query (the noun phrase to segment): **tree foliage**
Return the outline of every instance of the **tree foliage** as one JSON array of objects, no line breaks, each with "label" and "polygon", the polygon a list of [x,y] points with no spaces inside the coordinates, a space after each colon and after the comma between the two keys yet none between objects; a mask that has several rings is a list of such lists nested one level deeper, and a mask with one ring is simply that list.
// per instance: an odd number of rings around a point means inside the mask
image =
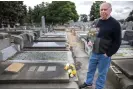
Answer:
[{"label": "tree foliage", "polygon": [[85,14],[81,14],[80,17],[81,18],[80,21],[87,22],[88,20],[88,16]]},{"label": "tree foliage", "polygon": [[23,1],[1,1],[0,4],[0,28],[3,23],[5,25],[10,24],[12,26],[16,23],[24,24],[23,23],[25,15],[26,17],[27,10],[25,5],[23,5]]},{"label": "tree foliage", "polygon": [[126,19],[126,21],[133,21],[133,9],[129,14],[129,15]]},{"label": "tree foliage", "polygon": [[91,7],[90,16],[89,14],[90,18],[90,21],[94,21],[96,19],[100,17],[100,11],[99,13],[100,8],[100,4],[104,2],[102,1],[95,1]]},{"label": "tree foliage", "polygon": [[[43,2],[40,4],[35,6],[33,10],[32,9],[32,14],[29,14],[30,9],[28,12],[28,18],[29,18],[31,17],[33,22],[36,23],[40,23],[41,21],[41,17],[44,16],[45,18],[46,24],[63,24],[69,21],[70,20],[72,20],[77,21],[78,19],[78,15],[76,9],[76,7],[74,3],[69,1],[52,1],[52,3]],[[28,22],[31,22],[30,18]]]},{"label": "tree foliage", "polygon": [[2,23],[3,24],[6,25],[7,28],[7,24],[10,24],[12,26],[16,24],[16,23],[20,23],[22,25],[24,23],[39,23],[40,25],[41,21],[41,17],[44,16],[45,18],[46,24],[63,24],[71,20],[77,21],[79,17],[77,13],[75,4],[73,2],[67,1],[52,1],[52,3],[42,2],[42,3],[35,6],[33,7],[35,8],[28,7],[28,11],[25,5],[24,6],[23,1],[1,1],[0,4],[0,28]]}]

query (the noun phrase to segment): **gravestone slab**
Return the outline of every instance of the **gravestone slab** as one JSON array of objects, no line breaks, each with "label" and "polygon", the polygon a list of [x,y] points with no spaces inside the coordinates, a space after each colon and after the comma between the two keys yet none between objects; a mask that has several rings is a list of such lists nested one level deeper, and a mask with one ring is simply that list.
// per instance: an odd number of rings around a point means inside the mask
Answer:
[{"label": "gravestone slab", "polygon": [[65,35],[44,35],[39,38],[59,38],[57,37],[61,38],[65,38],[67,36]]},{"label": "gravestone slab", "polygon": [[31,45],[27,45],[24,47],[66,47],[65,42],[35,42]]},{"label": "gravestone slab", "polygon": [[66,33],[64,32],[52,32],[54,33],[51,32],[49,33],[44,33],[46,34],[42,36],[66,36]]},{"label": "gravestone slab", "polygon": [[126,30],[124,35],[123,40],[127,41],[132,40],[133,40],[133,30]]},{"label": "gravestone slab", "polygon": [[46,38],[42,37],[44,38],[39,38],[36,40],[34,41],[37,42],[66,42],[66,38],[54,37],[55,38],[44,37]]},{"label": "gravestone slab", "polygon": [[22,51],[24,52],[20,52],[15,55],[11,58],[9,59],[12,60],[32,60],[30,61],[35,60],[52,60],[55,61],[53,60],[58,61],[66,61],[71,58],[68,57],[71,57],[70,52],[71,51]]},{"label": "gravestone slab", "polygon": [[26,51],[64,51],[69,50],[69,48],[66,43],[67,42],[34,42],[33,44],[29,44],[25,46],[23,50]]},{"label": "gravestone slab", "polygon": [[9,38],[9,34],[7,33],[0,33],[0,39]]},{"label": "gravestone slab", "polygon": [[10,46],[11,45],[10,38],[3,38],[5,39],[0,39],[0,50],[1,50]]},{"label": "gravestone slab", "polygon": [[133,69],[132,68],[133,64],[133,60],[129,59],[125,60],[113,60],[112,63],[114,65],[122,71],[122,73],[123,73],[129,78],[133,79]]},{"label": "gravestone slab", "polygon": [[[8,66],[11,64],[4,65],[4,64],[0,66],[3,68],[1,68],[0,77],[0,84],[13,84],[16,83],[14,84],[18,83],[16,84],[22,83],[20,84],[24,83],[22,84],[27,83],[32,83],[30,84],[37,83],[68,83],[69,81],[69,76],[67,72],[67,71],[64,70],[64,65],[66,64],[62,63],[54,63],[50,62],[52,63],[23,63],[25,64],[23,68],[17,73],[4,72],[4,67],[2,67],[3,66]],[[38,68],[45,68],[41,66],[45,66],[46,70],[39,72],[41,71],[37,71],[41,69]],[[35,68],[36,66],[36,70]],[[50,71],[47,71],[48,70]]]},{"label": "gravestone slab", "polygon": [[116,54],[114,54],[111,58],[112,60],[117,59],[121,60],[122,59],[127,60],[125,59],[131,58],[132,60],[133,56],[133,48],[119,48],[119,49]]},{"label": "gravestone slab", "polygon": [[133,22],[132,21],[128,21],[130,22],[127,22],[127,25],[126,30],[132,30],[133,26]]},{"label": "gravestone slab", "polygon": [[0,50],[0,60],[2,61],[6,60],[10,57],[11,57],[17,53],[17,48],[16,50],[15,45],[12,45],[2,50]]}]

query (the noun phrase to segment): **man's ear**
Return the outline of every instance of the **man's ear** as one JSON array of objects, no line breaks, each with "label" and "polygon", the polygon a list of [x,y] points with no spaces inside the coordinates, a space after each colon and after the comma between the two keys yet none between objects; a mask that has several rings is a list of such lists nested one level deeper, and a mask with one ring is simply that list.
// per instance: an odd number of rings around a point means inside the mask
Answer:
[{"label": "man's ear", "polygon": [[110,10],[112,13],[112,8]]}]

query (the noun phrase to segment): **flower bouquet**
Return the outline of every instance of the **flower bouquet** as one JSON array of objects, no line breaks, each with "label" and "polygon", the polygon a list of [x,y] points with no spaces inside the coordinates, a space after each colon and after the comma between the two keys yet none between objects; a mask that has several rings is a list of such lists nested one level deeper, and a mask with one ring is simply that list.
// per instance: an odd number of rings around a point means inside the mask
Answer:
[{"label": "flower bouquet", "polygon": [[69,75],[69,77],[73,77],[76,76],[76,69],[74,65],[72,64],[67,63],[64,68],[68,73]]},{"label": "flower bouquet", "polygon": [[92,43],[94,43],[94,42],[96,38],[96,36],[98,32],[97,28],[93,28],[89,29],[89,30],[87,35],[89,39]]}]

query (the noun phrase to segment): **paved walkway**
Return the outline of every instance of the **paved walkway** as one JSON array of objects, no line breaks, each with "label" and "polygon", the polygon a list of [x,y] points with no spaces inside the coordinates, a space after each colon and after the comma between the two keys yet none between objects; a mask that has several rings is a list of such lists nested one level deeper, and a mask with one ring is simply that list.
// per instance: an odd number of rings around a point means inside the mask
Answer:
[{"label": "paved walkway", "polygon": [[[72,34],[73,33],[68,32],[68,39],[70,44],[73,48],[73,51],[75,62],[77,62],[78,66],[79,69],[77,70],[79,79],[79,84],[81,84],[85,81],[86,77],[86,75],[88,68],[88,63],[89,59],[88,56],[84,51],[83,44],[75,38],[77,37]],[[103,89],[115,89],[112,84],[108,81],[106,81],[105,88]],[[94,80],[94,82],[93,89],[95,87],[95,83],[98,73],[96,72]]]}]

